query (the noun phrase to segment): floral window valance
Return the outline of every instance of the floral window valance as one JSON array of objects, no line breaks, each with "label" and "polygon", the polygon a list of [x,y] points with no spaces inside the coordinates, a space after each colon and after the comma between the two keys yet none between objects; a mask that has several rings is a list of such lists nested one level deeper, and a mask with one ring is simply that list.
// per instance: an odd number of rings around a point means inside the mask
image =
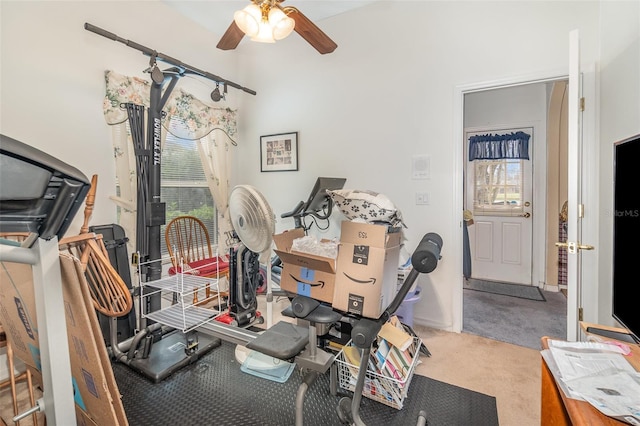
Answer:
[{"label": "floral window valance", "polygon": [[[163,126],[168,132],[170,119],[179,119],[184,125],[179,127],[187,130],[186,134],[174,135],[181,138],[197,140],[217,129],[223,130],[235,145],[235,136],[237,132],[236,111],[228,108],[214,108],[204,103],[180,88],[174,88],[163,110],[167,114],[163,119]],[[106,93],[103,106],[106,123],[112,125],[123,123],[127,120],[127,110],[120,105],[131,103],[148,107],[150,103],[150,83],[141,78],[124,76],[109,70],[105,72],[106,88]]]},{"label": "floral window valance", "polygon": [[529,145],[530,135],[521,131],[500,135],[496,134],[477,135],[469,137],[469,161],[478,160],[503,159],[529,159]]}]

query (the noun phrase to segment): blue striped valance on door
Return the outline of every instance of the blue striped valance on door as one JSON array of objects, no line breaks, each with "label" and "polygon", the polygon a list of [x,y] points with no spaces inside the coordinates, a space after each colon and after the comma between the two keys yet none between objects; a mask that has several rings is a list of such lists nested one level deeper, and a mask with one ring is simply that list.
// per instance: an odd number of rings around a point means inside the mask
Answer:
[{"label": "blue striped valance on door", "polygon": [[477,135],[469,137],[469,161],[478,160],[503,159],[529,159],[529,143],[530,135],[521,131],[500,135],[496,134]]}]

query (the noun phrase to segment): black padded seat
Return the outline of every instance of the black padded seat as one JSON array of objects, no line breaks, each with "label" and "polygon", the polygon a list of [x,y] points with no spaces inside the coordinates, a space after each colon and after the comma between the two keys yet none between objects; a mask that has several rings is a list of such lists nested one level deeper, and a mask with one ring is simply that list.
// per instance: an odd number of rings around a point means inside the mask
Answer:
[{"label": "black padded seat", "polygon": [[301,317],[294,315],[291,305],[282,311],[282,315],[294,318],[299,318],[313,323],[320,324],[330,324],[335,323],[340,321],[343,315],[335,311],[331,308],[325,305],[318,305],[315,309],[305,316]]},{"label": "black padded seat", "polygon": [[262,333],[255,339],[245,346],[248,348],[282,360],[290,360],[303,351],[309,341],[309,332],[308,328],[299,326],[285,321],[280,321]]}]

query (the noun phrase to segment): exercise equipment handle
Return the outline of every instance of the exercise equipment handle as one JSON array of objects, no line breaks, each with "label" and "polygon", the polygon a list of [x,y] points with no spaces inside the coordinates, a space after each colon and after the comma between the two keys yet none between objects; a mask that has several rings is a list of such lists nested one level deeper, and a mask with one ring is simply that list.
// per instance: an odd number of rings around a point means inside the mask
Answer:
[{"label": "exercise equipment handle", "polygon": [[424,236],[412,255],[411,260],[413,268],[410,272],[405,281],[391,303],[380,318],[385,323],[389,318],[399,307],[408,293],[410,289],[420,273],[429,273],[436,269],[439,258],[442,245],[442,239],[437,233],[429,233]]},{"label": "exercise equipment handle", "polygon": [[[391,303],[378,319],[372,319],[362,318],[354,325],[351,334],[351,338],[354,345],[361,350],[361,359],[369,359],[371,352],[371,347],[377,336],[382,326],[398,308],[403,301],[419,274],[432,272],[436,268],[442,245],[442,239],[437,233],[428,233],[422,239],[415,250],[411,258],[413,267],[403,284]],[[350,417],[351,423],[360,426],[365,426],[359,415],[360,406],[367,368],[359,368],[351,404],[344,397],[340,402],[339,409],[348,418],[349,414],[345,414],[344,410],[350,408]],[[418,425],[426,425],[426,414],[421,410],[418,420]]]},{"label": "exercise equipment handle", "polygon": [[438,261],[441,257],[440,254],[443,242],[441,237],[435,233],[427,233],[418,245],[412,256],[411,260],[413,268],[418,270],[421,273],[431,273],[437,266]]},{"label": "exercise equipment handle", "polygon": [[281,214],[281,218],[286,218],[294,216],[298,214],[302,209],[305,203],[303,201],[299,201],[299,202],[294,208],[292,211],[284,213]]}]

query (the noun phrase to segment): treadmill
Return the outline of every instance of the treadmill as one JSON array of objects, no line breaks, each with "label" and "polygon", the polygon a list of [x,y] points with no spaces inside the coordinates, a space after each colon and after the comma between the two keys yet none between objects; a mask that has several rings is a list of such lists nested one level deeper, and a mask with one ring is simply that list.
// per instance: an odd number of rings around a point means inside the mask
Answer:
[{"label": "treadmill", "polygon": [[17,417],[23,418],[35,411],[44,411],[48,424],[65,426],[76,423],[73,386],[68,345],[55,341],[67,331],[63,299],[59,257],[58,240],[63,236],[82,204],[90,188],[90,182],[85,175],[75,168],[35,148],[0,133],[0,233],[27,233],[28,237],[21,243],[0,239],[0,261],[23,263],[32,266],[40,351],[42,377],[44,389],[43,396],[36,406]]}]

